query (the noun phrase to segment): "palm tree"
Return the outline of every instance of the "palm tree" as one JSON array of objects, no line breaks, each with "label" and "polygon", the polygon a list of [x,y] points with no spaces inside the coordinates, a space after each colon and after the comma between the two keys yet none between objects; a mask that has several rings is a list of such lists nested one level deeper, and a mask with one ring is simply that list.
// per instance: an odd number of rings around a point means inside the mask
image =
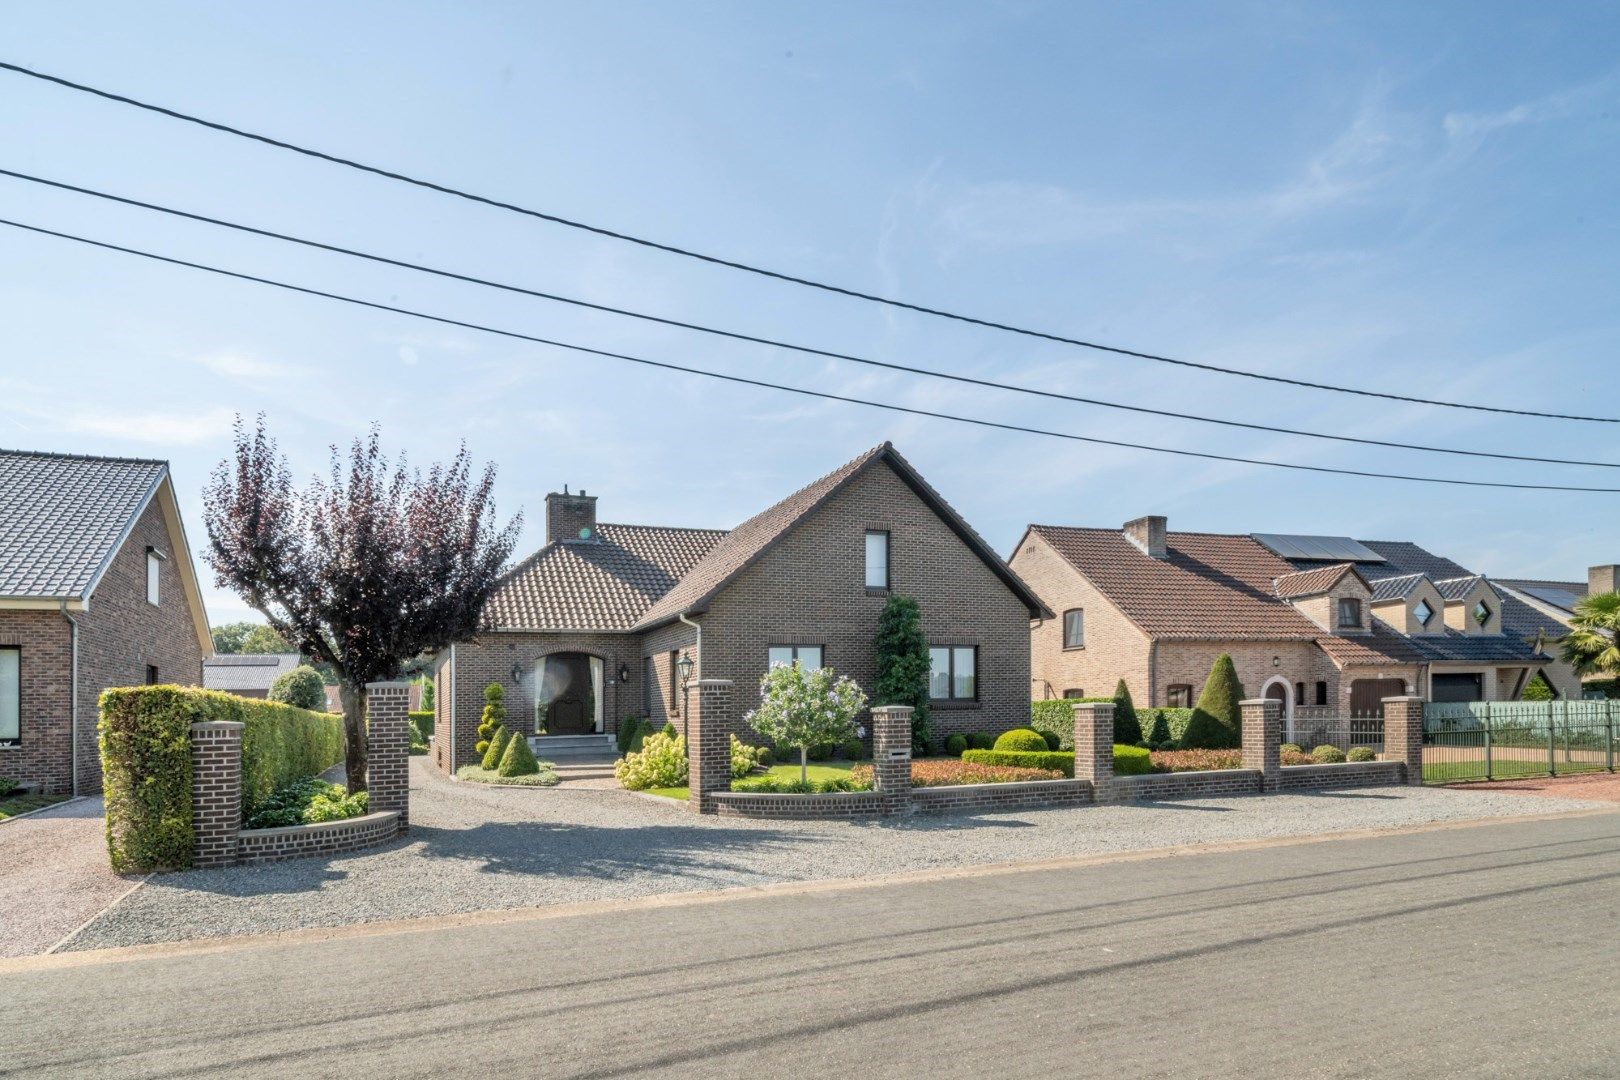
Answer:
[{"label": "palm tree", "polygon": [[1577,674],[1601,673],[1610,677],[1620,677],[1620,618],[1620,592],[1593,594],[1578,602],[1570,620],[1571,632],[1558,640],[1564,660],[1572,665]]}]

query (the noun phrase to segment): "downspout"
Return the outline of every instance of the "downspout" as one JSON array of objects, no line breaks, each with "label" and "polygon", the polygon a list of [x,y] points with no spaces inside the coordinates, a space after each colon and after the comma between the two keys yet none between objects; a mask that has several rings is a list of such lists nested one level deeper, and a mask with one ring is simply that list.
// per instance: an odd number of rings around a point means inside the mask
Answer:
[{"label": "downspout", "polygon": [[59,604],[62,615],[70,627],[70,785],[71,795],[79,796],[79,705],[79,627],[77,622],[68,612],[66,601],[60,599]]},{"label": "downspout", "polygon": [[[701,677],[703,661],[702,636],[701,625],[689,619],[686,612],[680,612],[677,617],[678,621],[693,628],[696,632],[696,649],[698,654],[694,676],[694,680]],[[684,736],[689,705],[687,688],[682,686],[682,721],[681,730]]]}]

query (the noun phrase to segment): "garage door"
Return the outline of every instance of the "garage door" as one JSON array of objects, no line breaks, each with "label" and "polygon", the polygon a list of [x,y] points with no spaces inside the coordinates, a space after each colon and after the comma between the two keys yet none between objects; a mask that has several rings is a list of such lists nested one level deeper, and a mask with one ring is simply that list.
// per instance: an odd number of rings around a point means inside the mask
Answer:
[{"label": "garage door", "polygon": [[1431,677],[1431,699],[1437,703],[1474,702],[1483,701],[1481,674],[1436,674]]},{"label": "garage door", "polygon": [[1354,680],[1351,685],[1351,714],[1355,717],[1383,716],[1383,699],[1387,697],[1400,696],[1406,694],[1406,685],[1403,679],[1368,679]]}]

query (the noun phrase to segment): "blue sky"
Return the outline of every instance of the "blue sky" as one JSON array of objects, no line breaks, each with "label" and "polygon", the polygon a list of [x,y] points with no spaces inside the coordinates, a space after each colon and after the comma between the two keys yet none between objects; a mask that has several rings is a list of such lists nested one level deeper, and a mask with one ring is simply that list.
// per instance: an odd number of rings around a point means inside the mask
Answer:
[{"label": "blue sky", "polygon": [[[520,4],[154,5],[6,5],[5,59],[526,205],[819,279],[1076,336],[1289,376],[1518,407],[1620,416],[1620,179],[1620,10],[1605,5],[1205,4]],[[1144,513],[1167,513],[1175,530],[1315,532],[1416,540],[1488,574],[1580,576],[1589,563],[1620,561],[1620,496],[1474,491],[1208,463],[982,430],[631,368],[0,230],[0,445],[170,458],[195,546],[203,541],[198,488],[228,448],[232,415],[263,411],[302,475],[375,420],[388,444],[422,463],[448,457],[459,441],[500,466],[500,509],[526,512],[525,549],[539,542],[545,492],[566,483],[598,493],[604,520],[727,527],[871,445],[889,438],[1004,553],[1029,521],[1107,526]],[[24,171],[483,276],[807,344],[1160,408],[1380,438],[1620,461],[1615,426],[1518,419],[1375,401],[1182,370],[940,322],[684,261],[404,187],[0,72],[0,163]],[[465,319],[810,387],[1135,442],[1375,470],[1620,487],[1620,471],[1477,461],[1234,431],[967,388],[668,330],[295,249],[0,178],[0,216]],[[214,621],[243,616],[238,600],[215,592]]]}]

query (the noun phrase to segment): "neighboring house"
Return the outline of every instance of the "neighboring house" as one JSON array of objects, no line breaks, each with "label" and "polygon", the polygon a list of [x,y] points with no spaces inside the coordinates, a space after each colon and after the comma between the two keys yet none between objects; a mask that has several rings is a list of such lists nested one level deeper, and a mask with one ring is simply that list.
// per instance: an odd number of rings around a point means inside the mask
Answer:
[{"label": "neighboring house", "polygon": [[205,688],[244,697],[264,699],[275,679],[299,666],[301,659],[298,653],[286,654],[219,654],[206,659],[203,668],[203,684]]},{"label": "neighboring house", "polygon": [[1151,515],[1112,529],[1031,525],[1009,561],[1056,615],[1031,629],[1034,697],[1109,695],[1122,677],[1140,706],[1194,705],[1216,656],[1230,653],[1247,693],[1278,698],[1291,719],[1298,709],[1340,714],[1381,714],[1383,697],[1409,693],[1440,701],[1517,699],[1530,676],[1542,670],[1560,694],[1580,693],[1569,668],[1536,651],[1528,607],[1481,576],[1412,544],[1329,537],[1168,532],[1166,518]]},{"label": "neighboring house", "polygon": [[[1620,565],[1606,564],[1589,567],[1587,581],[1556,581],[1541,579],[1518,579],[1492,578],[1493,583],[1521,604],[1526,613],[1519,617],[1521,632],[1543,635],[1550,643],[1569,632],[1571,618],[1578,603],[1590,595],[1620,591]],[[1604,680],[1609,678],[1600,672],[1585,677],[1591,680]],[[1557,646],[1551,646],[1548,651],[1558,653]]]},{"label": "neighboring house", "polygon": [[0,450],[0,773],[52,793],[100,791],[101,777],[97,739],[98,697],[105,688],[153,683],[198,684],[213,643],[167,462]]},{"label": "neighboring house", "polygon": [[595,496],[564,493],[547,495],[547,544],[503,576],[486,608],[484,632],[447,650],[436,660],[436,762],[445,769],[471,762],[486,684],[503,685],[509,724],[524,733],[607,738],[627,715],[680,723],[691,680],[720,677],[734,682],[733,706],[739,717],[755,701],[759,680],[771,664],[796,662],[835,669],[871,692],[875,671],[874,640],[879,615],[892,592],[916,598],[934,659],[933,732],[1002,731],[1028,721],[1029,619],[1045,614],[1037,597],[890,444],[883,443],[729,531],[597,523]]}]

